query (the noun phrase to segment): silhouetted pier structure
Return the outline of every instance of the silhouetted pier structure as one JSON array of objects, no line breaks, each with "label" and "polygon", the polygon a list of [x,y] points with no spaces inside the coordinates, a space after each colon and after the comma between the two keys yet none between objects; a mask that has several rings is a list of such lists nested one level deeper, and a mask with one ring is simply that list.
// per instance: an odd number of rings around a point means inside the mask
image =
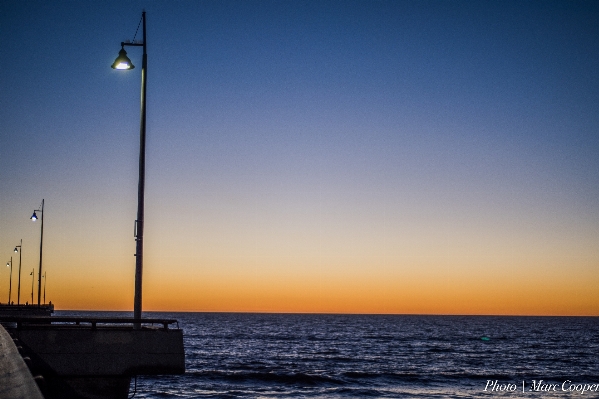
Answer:
[{"label": "silhouetted pier structure", "polygon": [[18,317],[41,316],[49,316],[54,313],[54,306],[51,302],[48,304],[39,305],[35,304],[0,304],[0,317]]},{"label": "silhouetted pier structure", "polygon": [[131,378],[138,375],[184,374],[185,364],[183,341],[183,334],[176,320],[168,319],[101,318],[91,317],[2,316],[0,321],[20,348],[21,355],[28,360],[30,371],[38,383],[45,399],[59,398],[64,399],[124,399],[128,397]]}]

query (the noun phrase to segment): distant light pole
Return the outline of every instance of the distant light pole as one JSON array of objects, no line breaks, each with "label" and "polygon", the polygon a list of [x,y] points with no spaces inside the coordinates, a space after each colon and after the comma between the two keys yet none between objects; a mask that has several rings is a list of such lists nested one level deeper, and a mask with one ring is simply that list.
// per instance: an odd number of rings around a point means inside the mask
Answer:
[{"label": "distant light pole", "polygon": [[[135,222],[136,258],[135,281],[134,314],[134,319],[140,319],[142,310],[142,285],[143,263],[143,243],[144,221],[144,199],[145,177],[145,156],[146,134],[146,93],[147,73],[146,26],[145,11],[143,11],[141,23],[143,21],[142,33],[143,39],[142,43],[135,43],[121,42],[121,49],[118,56],[112,66],[113,69],[122,70],[129,70],[135,68],[131,61],[126,55],[125,46],[143,46],[143,52],[141,78],[141,102],[140,125],[139,177],[138,184],[138,199],[137,218]],[[141,328],[140,322],[133,325],[137,329]]]},{"label": "distant light pole", "polygon": [[29,274],[32,276],[32,287],[31,294],[32,304],[33,306],[33,302],[34,286],[34,280],[35,276],[34,269],[31,270],[33,271]]},{"label": "distant light pole", "polygon": [[19,306],[20,302],[20,297],[21,277],[21,269],[22,249],[22,238],[20,241],[20,245],[15,246],[14,253],[18,252],[19,254],[19,269],[18,274],[19,272],[18,279],[18,299],[17,303]]},{"label": "distant light pole", "polygon": [[46,290],[47,276],[46,278],[47,272],[44,272],[43,279],[44,277],[44,289],[43,300],[44,306],[46,303]]},{"label": "distant light pole", "polygon": [[9,290],[9,297],[8,302],[9,306],[11,302],[11,298],[12,280],[12,255],[11,258],[9,262],[7,262],[6,266],[9,267],[10,267]]},{"label": "distant light pole", "polygon": [[[40,276],[38,284],[38,307],[41,303],[41,284],[42,262],[43,240],[43,228],[44,206],[44,198],[39,209],[35,209],[30,219],[36,222],[37,218],[36,212],[42,212],[41,221],[41,228],[40,247],[40,251],[39,268],[38,275]],[[33,296],[32,297],[32,305],[33,303]],[[33,289],[31,294],[33,295]]]}]

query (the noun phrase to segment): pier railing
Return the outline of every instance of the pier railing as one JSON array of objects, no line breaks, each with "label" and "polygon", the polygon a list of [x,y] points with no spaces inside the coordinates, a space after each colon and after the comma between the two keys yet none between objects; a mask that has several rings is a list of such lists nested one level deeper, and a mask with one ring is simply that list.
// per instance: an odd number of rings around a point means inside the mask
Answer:
[{"label": "pier railing", "polygon": [[142,318],[141,319],[129,318],[80,317],[74,316],[57,316],[39,317],[41,316],[25,317],[8,316],[6,317],[0,317],[0,323],[16,323],[18,330],[26,326],[38,326],[42,327],[50,325],[54,327],[79,327],[84,328],[88,327],[94,330],[98,328],[98,325],[108,327],[133,327],[134,324],[139,324],[147,326],[162,325],[163,330],[168,330],[170,325],[176,325],[176,329],[179,329],[178,321],[174,319]]}]

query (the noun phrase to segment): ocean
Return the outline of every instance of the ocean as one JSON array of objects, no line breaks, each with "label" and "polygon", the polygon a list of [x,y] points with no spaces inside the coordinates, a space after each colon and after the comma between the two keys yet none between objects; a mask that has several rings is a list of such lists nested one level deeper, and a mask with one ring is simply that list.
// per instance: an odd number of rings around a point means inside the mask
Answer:
[{"label": "ocean", "polygon": [[[177,376],[139,377],[132,382],[131,393],[136,398],[450,398],[599,398],[599,317],[434,316],[422,315],[255,314],[249,313],[168,313],[146,312],[143,317],[175,318],[183,329],[186,355],[186,374]],[[124,312],[60,312],[56,315],[132,316]]]}]

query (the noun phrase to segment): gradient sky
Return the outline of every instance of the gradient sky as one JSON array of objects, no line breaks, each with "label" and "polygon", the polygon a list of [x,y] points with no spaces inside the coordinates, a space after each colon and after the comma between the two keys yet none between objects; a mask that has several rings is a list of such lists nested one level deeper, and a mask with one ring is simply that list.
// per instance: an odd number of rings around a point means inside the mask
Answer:
[{"label": "gradient sky", "polygon": [[[148,97],[144,310],[472,314],[599,315],[599,2],[593,1],[131,1],[0,1],[0,262],[9,261],[14,245],[23,239],[22,302],[30,300],[31,270],[38,267],[40,230],[28,218],[45,198],[44,269],[48,273],[47,296],[60,309],[132,310],[135,254],[133,225],[136,218],[141,48],[126,49],[137,69],[125,72],[110,69],[123,40],[133,39],[143,8],[147,11]],[[0,302],[8,300],[9,272],[0,267]],[[16,302],[17,259],[14,255],[13,298]]]}]

